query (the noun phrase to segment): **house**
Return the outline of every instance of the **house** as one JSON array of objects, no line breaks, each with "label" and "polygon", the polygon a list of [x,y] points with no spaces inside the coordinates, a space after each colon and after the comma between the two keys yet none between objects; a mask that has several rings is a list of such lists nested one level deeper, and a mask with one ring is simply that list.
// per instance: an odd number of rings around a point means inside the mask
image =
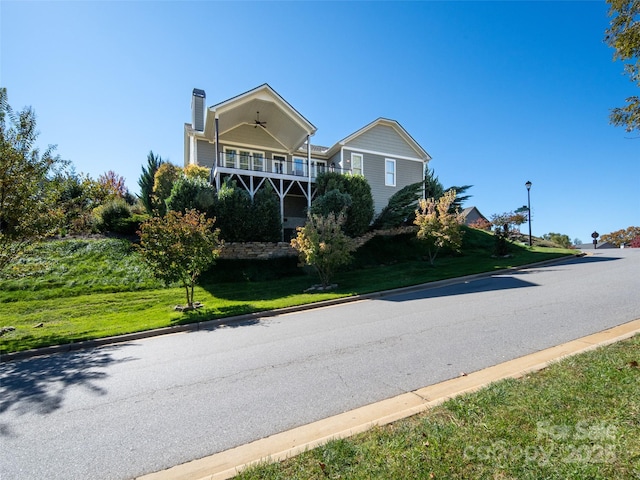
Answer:
[{"label": "house", "polygon": [[209,107],[205,107],[206,95],[203,90],[194,89],[192,95],[192,121],[184,126],[184,165],[194,164],[211,168],[211,181],[218,189],[226,179],[234,180],[252,196],[268,182],[279,197],[284,236],[289,237],[295,229],[305,223],[307,210],[316,194],[315,184],[316,176],[324,171],[333,171],[345,174],[361,174],[367,179],[371,187],[376,213],[380,212],[391,196],[405,186],[423,180],[426,165],[431,157],[396,120],[379,118],[329,147],[313,145],[310,140],[317,128],[266,83],[256,88]]},{"label": "house", "polygon": [[464,224],[468,226],[473,224],[476,225],[481,225],[479,222],[486,223],[488,230],[490,227],[490,223],[488,219],[481,214],[477,207],[473,206],[464,209],[461,213],[464,220]]}]

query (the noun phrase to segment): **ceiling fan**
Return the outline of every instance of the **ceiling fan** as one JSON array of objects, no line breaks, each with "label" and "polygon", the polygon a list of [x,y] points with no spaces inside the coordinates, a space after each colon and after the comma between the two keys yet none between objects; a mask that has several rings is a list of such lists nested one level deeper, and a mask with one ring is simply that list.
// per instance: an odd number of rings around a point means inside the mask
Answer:
[{"label": "ceiling fan", "polygon": [[257,116],[255,121],[254,119],[255,126],[254,124],[254,128],[256,128],[259,126],[263,128],[266,128],[267,121],[260,121],[259,116],[259,111],[257,111]]}]

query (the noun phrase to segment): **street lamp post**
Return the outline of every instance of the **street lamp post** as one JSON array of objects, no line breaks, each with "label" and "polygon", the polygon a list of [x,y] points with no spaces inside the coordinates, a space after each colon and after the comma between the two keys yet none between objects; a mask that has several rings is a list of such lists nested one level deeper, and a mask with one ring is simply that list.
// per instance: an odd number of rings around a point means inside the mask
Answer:
[{"label": "street lamp post", "polygon": [[531,248],[532,244],[531,223],[531,219],[530,198],[530,191],[532,184],[529,180],[525,184],[525,185],[527,189],[528,202],[527,206],[528,208],[528,215],[529,237],[529,245]]}]

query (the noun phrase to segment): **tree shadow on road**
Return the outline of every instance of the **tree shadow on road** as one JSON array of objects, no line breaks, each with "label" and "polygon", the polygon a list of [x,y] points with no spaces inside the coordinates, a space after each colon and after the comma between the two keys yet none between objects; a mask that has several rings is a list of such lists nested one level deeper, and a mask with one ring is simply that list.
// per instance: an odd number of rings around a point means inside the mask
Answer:
[{"label": "tree shadow on road", "polygon": [[[98,383],[107,377],[106,368],[112,365],[133,360],[133,358],[116,358],[113,352],[128,344],[120,344],[111,346],[82,350],[19,361],[0,363],[0,415],[10,409],[15,409],[19,415],[33,412],[43,415],[49,414],[62,407],[68,389],[80,385],[98,397],[107,393]],[[0,437],[9,434],[8,426],[0,424]]]},{"label": "tree shadow on road", "polygon": [[459,295],[511,289],[531,287],[537,286],[537,284],[509,276],[494,275],[492,276],[453,284],[439,287],[426,287],[403,293],[386,295],[380,298],[383,300],[397,302]]}]

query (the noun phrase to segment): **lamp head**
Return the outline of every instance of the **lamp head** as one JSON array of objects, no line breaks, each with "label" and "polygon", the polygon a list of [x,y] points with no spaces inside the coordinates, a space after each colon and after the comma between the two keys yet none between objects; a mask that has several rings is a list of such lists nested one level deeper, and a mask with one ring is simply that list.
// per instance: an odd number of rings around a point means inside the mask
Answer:
[{"label": "lamp head", "polygon": [[528,180],[525,184],[525,185],[528,191],[529,189],[530,191],[530,189],[532,185],[533,184],[529,181]]}]

